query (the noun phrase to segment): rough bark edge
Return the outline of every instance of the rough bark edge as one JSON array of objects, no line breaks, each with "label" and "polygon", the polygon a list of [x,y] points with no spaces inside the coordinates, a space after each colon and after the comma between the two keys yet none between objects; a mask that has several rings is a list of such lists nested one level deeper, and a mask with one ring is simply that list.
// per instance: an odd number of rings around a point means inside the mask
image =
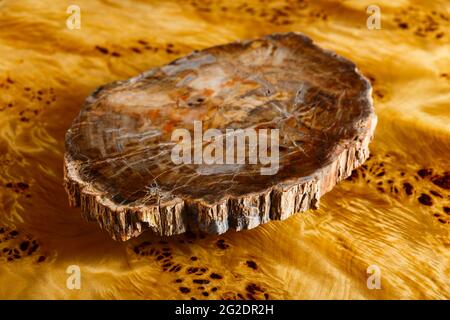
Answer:
[{"label": "rough bark edge", "polygon": [[213,205],[176,198],[166,203],[162,203],[158,206],[131,206],[117,205],[91,183],[82,180],[78,173],[79,163],[71,161],[66,153],[64,164],[64,185],[69,197],[70,206],[81,208],[82,216],[89,221],[97,221],[101,228],[109,232],[113,239],[124,241],[136,236],[148,230],[162,236],[169,236],[183,233],[190,230],[197,230],[212,234],[221,234],[231,229],[238,231],[253,228],[270,220],[284,220],[295,213],[318,208],[320,196],[329,191],[340,181],[351,175],[352,170],[363,164],[369,155],[368,145],[372,139],[377,120],[373,113],[368,120],[368,129],[364,138],[340,153],[333,162],[324,167],[312,176],[303,178],[295,183],[274,186],[260,193],[247,194],[236,198],[229,197]]}]

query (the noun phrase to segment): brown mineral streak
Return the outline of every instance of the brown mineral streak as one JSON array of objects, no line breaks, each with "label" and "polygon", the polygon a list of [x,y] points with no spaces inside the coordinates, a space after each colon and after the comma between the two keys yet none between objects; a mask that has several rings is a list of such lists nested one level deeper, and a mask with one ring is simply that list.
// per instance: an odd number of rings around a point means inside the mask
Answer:
[{"label": "brown mineral streak", "polygon": [[[157,234],[168,236],[195,230],[219,235],[232,228],[236,231],[253,228],[270,220],[283,220],[295,213],[317,208],[320,197],[364,162],[369,156],[368,144],[372,139],[377,120],[373,109],[370,84],[359,72],[352,62],[314,45],[310,39],[300,33],[271,34],[260,39],[212,47],[189,55],[160,68],[155,68],[127,81],[120,81],[100,87],[88,99],[66,135],[66,152],[64,160],[64,182],[71,206],[80,207],[83,217],[91,221],[96,221],[116,239],[124,241],[150,230]],[[191,128],[193,120],[202,120],[205,128],[278,128],[280,132],[280,171],[273,176],[261,176],[254,166],[244,165],[231,172],[215,172],[209,175],[198,175],[199,165],[176,165],[170,162],[170,132],[175,128]]]}]

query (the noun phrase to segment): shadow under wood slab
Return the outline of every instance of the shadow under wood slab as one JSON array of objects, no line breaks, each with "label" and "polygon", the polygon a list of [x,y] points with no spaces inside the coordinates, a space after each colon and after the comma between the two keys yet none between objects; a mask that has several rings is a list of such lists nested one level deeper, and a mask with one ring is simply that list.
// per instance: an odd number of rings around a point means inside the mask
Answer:
[{"label": "shadow under wood slab", "polygon": [[[318,206],[320,197],[367,159],[369,154],[368,145],[373,135],[377,119],[373,109],[370,84],[357,70],[353,63],[331,52],[319,48],[306,36],[296,33],[268,35],[264,38],[212,47],[189,55],[125,81],[119,81],[100,87],[87,100],[66,135],[65,172],[65,186],[72,206],[79,206],[85,219],[96,221],[117,240],[126,240],[149,230],[161,235],[172,235],[194,230],[215,234],[223,233],[230,229],[238,230],[249,229],[273,219],[282,220],[297,212],[301,212]],[[176,141],[172,141],[172,133],[178,128],[194,132],[194,121],[202,121],[203,131],[213,128],[225,133],[227,129],[279,129],[279,157],[278,170],[274,175],[261,174],[261,168],[268,166],[260,163],[228,164],[175,164],[171,157]]]}]

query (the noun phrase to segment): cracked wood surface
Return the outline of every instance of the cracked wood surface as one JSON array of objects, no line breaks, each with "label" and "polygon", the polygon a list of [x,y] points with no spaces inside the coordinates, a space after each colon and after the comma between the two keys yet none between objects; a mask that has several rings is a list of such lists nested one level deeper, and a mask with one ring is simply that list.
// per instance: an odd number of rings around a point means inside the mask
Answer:
[{"label": "cracked wood surface", "polygon": [[[297,33],[271,34],[262,38],[213,47],[196,52],[161,67],[154,68],[132,79],[111,83],[97,89],[87,100],[66,135],[66,151],[64,163],[65,185],[72,206],[79,206],[85,219],[97,222],[117,240],[126,240],[148,230],[160,235],[172,235],[194,230],[220,235],[230,229],[238,230],[249,229],[271,220],[282,220],[295,213],[318,207],[320,197],[364,162],[369,154],[368,145],[372,138],[376,123],[371,96],[371,86],[350,61],[318,47],[306,36]],[[192,164],[175,165],[171,159],[172,142],[171,134],[175,128],[185,128],[192,131],[195,120],[202,121],[204,130],[214,128],[221,130],[253,128],[257,130],[265,128],[278,129],[280,133],[279,150],[280,154],[279,171],[273,175],[260,175],[260,164],[220,165]]]}]

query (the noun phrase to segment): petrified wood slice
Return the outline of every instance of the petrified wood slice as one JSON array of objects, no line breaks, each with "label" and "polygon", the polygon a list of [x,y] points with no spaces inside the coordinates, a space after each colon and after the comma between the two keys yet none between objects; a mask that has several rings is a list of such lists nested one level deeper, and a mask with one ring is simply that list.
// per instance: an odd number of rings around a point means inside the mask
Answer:
[{"label": "petrified wood slice", "polygon": [[[369,154],[368,145],[372,137],[376,123],[372,102],[370,84],[357,70],[353,63],[333,53],[319,48],[306,36],[295,33],[269,35],[260,39],[217,46],[193,53],[164,66],[152,69],[132,79],[112,83],[99,88],[89,97],[66,135],[65,182],[71,205],[80,206],[83,216],[89,220],[96,221],[117,240],[126,240],[149,230],[161,235],[172,235],[194,230],[217,234],[232,230],[249,229],[273,219],[284,219],[295,213],[317,207],[321,196],[365,161]],[[243,128],[275,128],[279,130],[279,169],[275,175],[264,175],[260,173],[261,164],[175,164],[170,157],[175,143],[170,139],[174,128],[186,128],[192,132],[195,120],[202,121],[204,130],[214,128],[221,130]]]}]

